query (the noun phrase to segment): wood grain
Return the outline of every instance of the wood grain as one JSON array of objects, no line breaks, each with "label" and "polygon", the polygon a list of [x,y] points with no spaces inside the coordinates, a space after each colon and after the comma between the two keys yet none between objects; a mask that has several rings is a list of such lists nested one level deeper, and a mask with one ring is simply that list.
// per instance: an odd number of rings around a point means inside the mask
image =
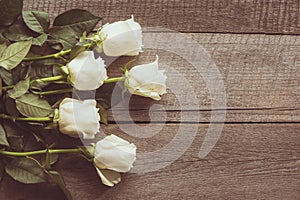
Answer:
[{"label": "wood grain", "polygon": [[[174,45],[178,50],[179,54],[164,50],[156,50],[169,44],[167,42],[158,44],[156,49],[146,49],[144,53],[140,55],[137,61],[131,65],[153,62],[155,53],[159,55],[160,68],[166,69],[168,79],[169,93],[163,96],[162,101],[157,101],[135,96],[131,97],[129,105],[119,104],[114,106],[113,111],[119,115],[125,115],[121,121],[128,121],[128,117],[127,110],[130,109],[130,113],[133,120],[145,122],[149,120],[149,110],[151,107],[151,113],[154,121],[160,121],[162,114],[167,111],[168,118],[164,121],[173,121],[180,120],[181,116],[181,111],[190,112],[191,119],[196,111],[201,113],[200,122],[209,122],[212,111],[220,113],[228,109],[226,122],[300,122],[299,112],[300,108],[300,36],[276,36],[244,34],[186,34],[187,36],[192,36],[192,40],[198,42],[208,53],[206,57],[211,56],[211,60],[215,62],[217,66],[224,84],[227,97],[227,107],[218,107],[212,106],[212,95],[219,95],[208,90],[207,81],[215,79],[215,75],[209,75],[210,65],[204,66],[200,72],[197,67],[202,65],[206,62],[198,58],[195,65],[191,65],[189,60],[184,59],[185,56],[197,58],[204,55],[197,55],[193,48],[189,48],[189,44],[183,44],[177,38],[178,33],[145,33],[146,37],[155,38],[152,40],[168,41]],[[108,70],[109,77],[117,76],[121,73],[120,69],[130,58],[121,58],[109,65]],[[99,95],[110,95],[112,90],[104,89],[103,94]],[[110,120],[114,121],[112,114],[110,111]],[[191,99],[193,93],[197,100]],[[179,74],[174,73],[175,69]],[[203,79],[205,75],[207,80]]]},{"label": "wood grain", "polygon": [[[86,0],[82,1],[70,0],[24,0],[24,8],[48,11],[52,20],[58,14],[73,8],[87,9],[94,14],[103,16],[102,23],[112,22],[129,18],[132,13],[143,27],[161,27],[186,33],[187,40],[178,40],[177,33],[159,29],[144,32],[153,40],[152,45],[156,41],[165,40],[155,48],[146,48],[144,52],[133,65],[152,61],[158,53],[161,68],[167,69],[168,85],[175,86],[168,89],[168,93],[158,102],[135,96],[130,99],[129,106],[119,103],[109,110],[110,126],[101,126],[105,134],[116,134],[136,144],[139,154],[158,151],[175,140],[178,145],[159,157],[147,160],[138,160],[135,167],[159,166],[172,160],[171,164],[157,171],[136,174],[132,173],[123,174],[121,183],[112,188],[103,186],[92,165],[79,158],[72,156],[62,156],[54,167],[64,175],[67,186],[76,200],[87,199],[279,199],[298,200],[300,196],[300,86],[300,31],[299,14],[300,4],[298,0],[171,0]],[[0,186],[0,199],[14,200],[19,199],[50,199],[63,199],[62,193],[55,187],[44,184],[32,185],[18,184],[6,175]],[[206,83],[215,79],[215,74],[209,74],[209,65],[201,71],[197,70],[197,66],[203,66],[207,57],[197,54],[197,49],[190,48],[197,42],[217,66],[226,91],[227,103],[225,107],[212,107],[212,99],[219,94],[214,91],[209,91]],[[199,151],[208,128],[224,121],[212,121],[210,116],[223,114],[227,112],[223,131],[212,151],[203,160],[198,157]],[[133,58],[123,57],[109,65],[108,72],[109,77],[120,76],[120,67]],[[172,158],[177,156],[180,148],[189,138],[193,142],[173,163]],[[60,147],[78,145],[78,141],[63,137]],[[122,125],[137,126],[137,130],[133,132],[121,131]],[[181,139],[176,140],[176,135],[180,126],[187,132]],[[176,47],[178,54],[159,47],[166,46]],[[110,94],[109,86],[100,93],[100,98]],[[195,57],[196,65],[192,65],[186,58]],[[148,138],[139,131],[139,127],[149,133]],[[188,94],[194,94],[195,99],[190,99]]]},{"label": "wood grain", "polygon": [[193,0],[107,0],[103,1],[95,0],[84,1],[70,0],[24,0],[24,5],[26,9],[44,10],[50,13],[52,19],[58,14],[70,9],[75,8],[86,9],[97,15],[103,16],[103,23],[127,19],[133,14],[143,27],[152,26],[157,26],[179,31],[184,32],[190,32],[249,33],[291,34],[300,34],[299,11],[299,0],[293,0],[285,1],[279,0],[205,0],[203,1]]},{"label": "wood grain", "polygon": [[[178,33],[145,33],[153,37],[153,41],[162,37],[159,41],[166,41],[166,43],[157,45],[156,49],[146,49],[145,51],[133,65],[151,62],[155,59],[155,54],[158,54],[160,59],[160,67],[167,70],[166,73],[169,78],[167,84],[171,86],[175,85],[179,93],[173,94],[171,90],[159,103],[164,105],[168,109],[177,110],[179,101],[174,97],[178,98],[186,95],[187,87],[183,83],[187,81],[195,94],[201,109],[210,109],[211,97],[205,82],[204,76],[208,74],[211,66],[205,60],[195,59],[196,65],[191,65],[189,60],[184,60],[184,56],[209,58],[216,63],[226,90],[227,98],[227,107],[232,108],[280,108],[284,107],[299,108],[300,96],[300,37],[296,36],[278,36],[235,34],[192,34],[194,41],[199,42],[200,48],[204,48],[208,52],[207,57],[195,54],[189,47],[194,44],[182,44],[176,40]],[[116,76],[121,74],[120,68],[124,66],[124,58],[120,62],[111,64],[108,68],[109,76]],[[180,53],[178,55],[174,53],[158,49],[165,46],[171,42]],[[190,100],[186,99],[183,103],[187,110],[191,104],[190,110],[194,106]],[[136,109],[142,108],[144,102],[138,101]],[[206,77],[209,80],[214,78],[218,75],[213,74]],[[197,67],[204,65],[203,71],[199,71]],[[179,74],[174,74],[175,69]]]},{"label": "wood grain", "polygon": [[[93,166],[79,158],[71,157],[64,157],[54,166],[63,173],[68,187],[74,196],[74,200],[85,199],[210,199],[298,199],[300,194],[300,173],[299,169],[300,159],[299,137],[300,125],[270,124],[241,124],[237,125],[226,125],[216,145],[208,156],[204,159],[198,159],[199,149],[207,130],[208,125],[196,125],[199,129],[193,142],[186,152],[173,163],[160,170],[142,174],[122,174],[123,181],[111,189],[101,185]],[[30,186],[16,183],[6,177],[5,184],[1,184],[0,199],[62,199],[61,194],[54,188],[45,187],[41,185]],[[121,131],[115,124],[105,128],[105,133],[113,133],[131,140],[137,144],[139,153],[159,150],[174,138],[179,126],[175,124],[161,125],[162,124],[151,125],[153,129],[162,128],[160,132],[152,138],[144,139],[129,136]],[[164,155],[167,163],[170,155]],[[153,164],[161,164],[152,159]],[[169,152],[176,152],[176,148],[172,150]]]},{"label": "wood grain", "polygon": [[[223,122],[228,123],[300,123],[300,110],[298,109],[279,108],[261,109],[238,109],[216,110],[210,111],[212,110],[167,110],[151,109],[152,104],[150,104],[148,109],[135,110],[134,107],[128,112],[123,110],[119,110],[113,111],[109,110],[108,117],[109,123],[164,123],[210,123],[212,122],[211,116],[213,111],[215,115],[222,114],[226,111],[226,119],[223,121],[212,121],[217,123]],[[199,116],[199,118],[195,118],[195,114]]]}]

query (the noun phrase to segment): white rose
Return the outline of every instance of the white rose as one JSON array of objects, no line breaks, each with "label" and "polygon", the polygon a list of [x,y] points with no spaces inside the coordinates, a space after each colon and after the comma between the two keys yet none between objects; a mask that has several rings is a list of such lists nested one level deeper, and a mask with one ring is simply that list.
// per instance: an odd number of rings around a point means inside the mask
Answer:
[{"label": "white rose", "polygon": [[65,98],[60,104],[59,109],[59,121],[58,119],[60,133],[61,132],[72,137],[79,137],[79,135],[82,135],[84,139],[91,139],[95,138],[95,134],[99,133],[100,126],[99,122],[100,120],[100,116],[96,107],[96,100],[85,100],[83,101],[69,98]]},{"label": "white rose", "polygon": [[93,51],[83,51],[67,65],[69,70],[69,77],[74,87],[78,90],[94,90],[100,87],[103,83],[103,81],[107,79],[107,74],[104,62],[100,57],[96,59],[95,60]]},{"label": "white rose", "polygon": [[103,45],[103,49],[104,53],[108,56],[115,56],[130,55],[128,56],[138,55],[141,51],[142,53],[142,32],[141,27],[139,23],[135,22],[133,16],[132,17],[132,18],[125,21],[120,21],[109,24],[104,25],[100,32],[100,35],[103,40],[104,38]]},{"label": "white rose", "polygon": [[112,134],[97,142],[96,145],[94,155],[94,163],[97,168],[102,169],[108,169],[113,170],[119,172],[127,172],[133,167],[133,163],[136,159],[136,147],[133,143],[129,143],[129,142],[119,137]]},{"label": "white rose", "polygon": [[156,59],[154,62],[146,64],[135,66],[125,73],[125,86],[129,91],[129,92],[133,94],[151,98],[155,100],[160,100],[162,95],[166,93],[166,80],[167,78],[165,74],[164,76],[164,70],[159,70],[158,67],[158,57],[156,54]]}]

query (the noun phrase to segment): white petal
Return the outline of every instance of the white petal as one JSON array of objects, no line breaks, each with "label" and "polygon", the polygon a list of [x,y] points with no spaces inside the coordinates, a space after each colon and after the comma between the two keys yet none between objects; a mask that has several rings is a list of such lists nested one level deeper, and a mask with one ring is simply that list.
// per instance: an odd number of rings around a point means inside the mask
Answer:
[{"label": "white petal", "polygon": [[141,83],[146,83],[152,80],[153,80],[154,77],[157,76],[158,70],[158,56],[156,56],[156,60],[154,62],[146,64],[136,66],[130,69],[129,72],[128,71],[130,77],[135,79],[137,81]]},{"label": "white petal", "polygon": [[136,158],[136,146],[116,136],[112,135],[108,136],[101,140],[96,143],[96,146],[94,162],[97,167],[101,167],[105,166],[105,168],[113,170],[119,172],[128,172],[132,166],[132,165]]},{"label": "white petal", "polygon": [[107,79],[106,70],[104,62],[100,57],[96,59],[95,60],[94,55],[92,51],[85,51],[83,52],[82,52],[68,64],[69,72],[70,72],[69,76],[71,80],[74,87],[79,90],[94,90],[98,88],[102,85],[104,80]]},{"label": "white petal", "polygon": [[135,55],[138,55],[142,50],[142,33],[140,25],[136,22],[134,22],[133,18],[125,21],[120,21],[105,25],[102,29],[101,28],[100,34],[102,38],[106,38],[103,43],[103,49],[105,54],[109,56]]},{"label": "white petal", "polygon": [[165,70],[159,70],[157,74],[152,80],[151,82],[158,84],[165,85],[166,85],[166,81],[167,77],[165,74]]},{"label": "white petal", "polygon": [[75,99],[65,98],[61,103],[59,109],[59,128],[61,132],[68,135],[72,137],[78,137],[82,134],[84,139],[93,139],[98,132],[99,132],[100,126],[99,122],[100,116],[96,107],[96,100],[90,100],[80,101]]}]

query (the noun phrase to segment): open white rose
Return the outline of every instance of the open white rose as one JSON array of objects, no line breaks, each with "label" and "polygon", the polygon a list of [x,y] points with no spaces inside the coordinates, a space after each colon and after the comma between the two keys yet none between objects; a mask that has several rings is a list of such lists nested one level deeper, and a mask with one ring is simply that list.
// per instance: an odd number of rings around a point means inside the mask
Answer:
[{"label": "open white rose", "polygon": [[133,94],[151,98],[155,100],[160,100],[162,95],[166,93],[166,80],[167,78],[165,74],[164,76],[164,70],[159,70],[158,67],[158,57],[156,54],[156,59],[154,62],[146,64],[135,66],[125,73],[125,87],[127,87],[128,91]]},{"label": "open white rose", "polygon": [[72,137],[78,137],[82,135],[84,139],[91,139],[95,138],[95,134],[99,133],[100,126],[99,122],[100,120],[100,116],[96,107],[96,100],[85,100],[83,101],[69,98],[65,98],[60,104],[59,109],[59,121],[58,119],[60,133],[61,132]]},{"label": "open white rose", "polygon": [[94,155],[94,163],[97,168],[102,169],[108,169],[113,170],[117,172],[127,172],[133,167],[133,163],[136,159],[136,147],[133,143],[129,143],[129,142],[117,136],[112,134],[97,142],[96,145]]},{"label": "open white rose", "polygon": [[133,16],[132,17],[132,18],[125,21],[120,21],[109,24],[104,25],[100,32],[100,35],[103,40],[104,38],[103,45],[103,49],[104,53],[108,56],[115,56],[130,55],[128,56],[138,55],[141,51],[142,53],[142,32],[141,27],[139,23],[135,22]]},{"label": "open white rose", "polygon": [[96,59],[95,60],[93,51],[83,51],[76,57],[67,65],[69,70],[69,77],[74,87],[78,90],[94,90],[100,87],[107,78],[107,74],[104,62],[100,57]]}]

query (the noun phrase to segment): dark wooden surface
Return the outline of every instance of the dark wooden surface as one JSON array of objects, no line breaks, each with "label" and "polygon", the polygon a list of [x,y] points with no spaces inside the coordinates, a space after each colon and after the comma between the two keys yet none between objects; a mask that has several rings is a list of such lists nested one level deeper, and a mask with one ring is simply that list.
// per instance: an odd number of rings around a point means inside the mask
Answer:
[{"label": "dark wooden surface", "polygon": [[202,0],[204,1],[196,0],[107,0],[103,1],[95,0],[86,0],[82,1],[72,0],[26,0],[26,7],[31,9],[44,10],[50,12],[54,16],[68,9],[75,8],[87,9],[96,14],[103,15],[103,22],[122,20],[133,14],[135,15],[137,20],[140,21],[142,26],[159,26],[185,32],[205,32],[260,33],[296,34],[300,32],[299,9],[299,0]]},{"label": "dark wooden surface", "polygon": [[[157,150],[166,145],[175,135],[180,125],[198,127],[197,134],[192,144],[183,155],[170,165],[160,170],[142,174],[127,173],[122,176],[122,182],[113,188],[103,186],[92,166],[75,157],[64,157],[55,166],[64,176],[68,187],[76,200],[87,199],[296,199],[300,199],[300,39],[300,25],[299,16],[300,2],[296,0],[203,0],[111,0],[103,1],[47,0],[25,0],[25,8],[49,11],[52,17],[70,8],[82,8],[104,17],[102,23],[126,19],[132,14],[144,26],[158,26],[186,33],[204,47],[217,65],[223,78],[227,96],[227,116],[222,134],[213,150],[203,160],[198,157],[199,150],[209,125],[212,112],[222,112],[225,108],[211,109],[211,100],[203,79],[198,75],[193,67],[179,56],[162,51],[147,50],[137,62],[153,61],[153,53],[158,53],[161,61],[168,61],[187,78],[194,89],[199,106],[198,110],[193,110],[194,106],[182,108],[171,90],[159,103],[138,97],[131,98],[130,113],[133,120],[141,126],[148,125],[151,115],[156,124],[151,124],[152,129],[161,129],[158,135],[145,139],[132,137],[125,134],[115,123],[114,116],[109,112],[110,125],[103,128],[106,133],[119,135],[137,144],[139,153]],[[62,199],[62,195],[58,189],[45,185],[25,185],[14,182],[6,176],[4,181],[0,186],[0,199]],[[121,106],[114,109],[120,117],[122,123],[131,124]],[[119,75],[119,67],[110,66],[109,76]],[[157,103],[164,106],[165,111],[160,108],[149,110],[152,105]],[[182,112],[186,112],[187,119],[180,124]],[[166,123],[159,118],[166,112]],[[193,115],[199,112],[201,116],[197,121]],[[159,35],[168,38],[170,33],[165,32]],[[183,51],[185,46],[175,43]],[[182,90],[180,96],[188,91]]]}]

